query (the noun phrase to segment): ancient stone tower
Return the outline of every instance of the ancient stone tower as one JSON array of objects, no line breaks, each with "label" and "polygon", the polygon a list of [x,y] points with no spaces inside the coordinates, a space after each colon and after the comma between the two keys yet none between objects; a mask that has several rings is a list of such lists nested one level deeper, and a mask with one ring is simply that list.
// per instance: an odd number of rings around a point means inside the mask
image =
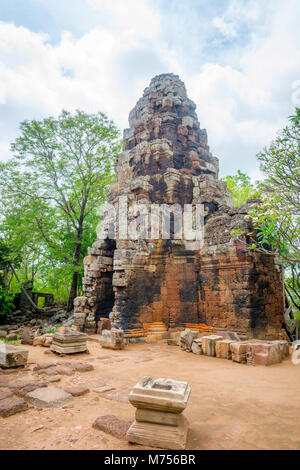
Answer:
[{"label": "ancient stone tower", "polygon": [[[163,322],[167,328],[191,324],[205,324],[215,328],[233,330],[257,337],[276,338],[281,330],[283,319],[284,299],[281,267],[275,264],[273,257],[248,251],[244,241],[234,239],[230,233],[237,228],[252,230],[247,219],[248,205],[233,209],[232,196],[225,183],[218,180],[218,159],[212,156],[208,147],[206,130],[201,129],[195,110],[195,104],[188,98],[184,84],[175,74],[163,74],[152,79],[150,85],[129,115],[130,128],[125,130],[123,148],[116,165],[117,183],[110,188],[107,201],[118,211],[121,197],[126,197],[129,213],[135,203],[143,204],[146,209],[152,204],[178,205],[183,208],[185,204],[200,205],[204,208],[204,244],[199,250],[189,241],[174,238],[174,219],[171,223],[171,239],[155,239],[150,231],[145,239],[122,239],[118,235],[122,229],[117,220],[113,227],[117,239],[97,239],[84,261],[85,273],[83,284],[85,296],[75,299],[75,323],[78,329],[91,333],[96,333],[99,318],[111,317],[114,326],[129,331],[142,328],[151,322]],[[109,210],[102,222],[109,226],[111,214]]]}]

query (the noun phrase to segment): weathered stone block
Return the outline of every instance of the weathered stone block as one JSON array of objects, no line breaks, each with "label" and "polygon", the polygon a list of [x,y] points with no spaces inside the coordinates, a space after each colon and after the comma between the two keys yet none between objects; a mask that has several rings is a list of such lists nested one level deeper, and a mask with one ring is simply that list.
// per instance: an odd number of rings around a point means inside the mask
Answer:
[{"label": "weathered stone block", "polygon": [[223,339],[225,340],[218,341],[216,344],[216,356],[217,358],[230,359],[232,358],[232,354],[230,348],[230,344],[234,341],[227,339]]},{"label": "weathered stone block", "polygon": [[180,424],[176,426],[172,426],[152,423],[139,421],[135,421],[128,430],[126,435],[128,442],[137,443],[146,446],[157,447],[165,449],[177,449],[182,450],[186,448],[187,435],[188,429],[188,421],[182,414],[179,417]]},{"label": "weathered stone block", "polygon": [[5,368],[10,368],[24,366],[27,364],[28,356],[28,350],[21,347],[3,343],[4,342],[0,342],[0,367]]},{"label": "weathered stone block", "polygon": [[185,330],[181,332],[179,342],[180,347],[185,351],[186,351],[190,352],[191,350],[193,341],[199,337],[199,333],[198,331],[194,331],[189,329],[185,329]]},{"label": "weathered stone block", "polygon": [[209,356],[215,357],[216,355],[216,343],[219,341],[223,340],[223,338],[222,336],[214,335],[210,335],[206,336],[203,336],[202,339],[202,344],[203,354]]},{"label": "weathered stone block", "polygon": [[247,347],[247,364],[252,365],[261,365],[268,366],[274,364],[280,363],[282,360],[282,355],[279,342],[277,344],[267,343],[249,343]]},{"label": "weathered stone block", "polygon": [[100,339],[100,343],[103,348],[112,349],[119,350],[117,349],[122,349],[125,347],[124,334],[123,330],[119,330],[113,329],[111,330],[103,330]]},{"label": "weathered stone block", "polygon": [[270,343],[275,344],[279,344],[279,347],[281,355],[281,360],[283,360],[289,357],[289,345],[287,341],[283,340],[279,340],[277,341],[273,341]]},{"label": "weathered stone block", "polygon": [[27,402],[22,399],[14,397],[9,397],[4,399],[0,400],[0,415],[1,417],[5,417],[10,416],[28,409],[28,405]]},{"label": "weathered stone block", "polygon": [[202,343],[202,338],[197,338],[199,339],[195,339],[192,344],[191,351],[195,354],[201,355],[203,354]]},{"label": "weathered stone block", "polygon": [[46,388],[39,388],[32,392],[29,392],[26,396],[33,404],[39,407],[44,408],[58,407],[63,405],[73,400],[73,396],[69,393],[57,388],[53,387],[48,387]]},{"label": "weathered stone block", "polygon": [[159,424],[173,426],[179,426],[181,422],[180,418],[183,415],[155,410],[144,409],[138,408],[135,415],[136,421],[140,421]]},{"label": "weathered stone block", "polygon": [[103,432],[110,434],[120,439],[124,439],[128,430],[130,423],[120,419],[113,415],[105,415],[97,418],[93,424],[93,428],[98,429]]},{"label": "weathered stone block", "polygon": [[112,323],[110,319],[108,318],[103,318],[99,320],[97,324],[97,334],[101,334],[103,330],[110,330],[112,327]]},{"label": "weathered stone block", "polygon": [[181,382],[163,378],[155,379],[145,376],[134,386],[128,397],[131,404],[137,408],[155,410],[176,413],[181,413],[185,408],[190,395],[191,389],[187,382]]},{"label": "weathered stone block", "polygon": [[46,347],[50,347],[52,343],[53,337],[53,335],[51,334],[46,334],[44,335],[35,337],[33,341],[33,346],[39,346]]},{"label": "weathered stone block", "polygon": [[169,449],[185,449],[186,445],[188,426],[188,422],[185,417],[180,413],[185,409],[190,393],[190,388],[186,382],[181,382],[163,378],[155,379],[148,377],[143,377],[133,388],[129,395],[129,400],[131,404],[137,408],[136,413],[136,419],[130,427],[126,435],[128,442],[138,443],[144,445]]},{"label": "weathered stone block", "polygon": [[224,340],[225,339],[237,342],[241,340],[240,339],[239,335],[235,332],[231,331],[218,331],[217,330],[216,335],[222,336]]},{"label": "weathered stone block", "polygon": [[236,342],[234,342],[230,344],[230,348],[232,355],[232,360],[235,362],[241,363],[245,363],[247,362],[247,358],[246,356],[248,343]]},{"label": "weathered stone block", "polygon": [[71,332],[59,332],[54,334],[52,342],[50,349],[54,352],[61,354],[71,354],[81,352],[85,352],[87,349],[87,341],[88,335],[80,332],[73,331]]}]

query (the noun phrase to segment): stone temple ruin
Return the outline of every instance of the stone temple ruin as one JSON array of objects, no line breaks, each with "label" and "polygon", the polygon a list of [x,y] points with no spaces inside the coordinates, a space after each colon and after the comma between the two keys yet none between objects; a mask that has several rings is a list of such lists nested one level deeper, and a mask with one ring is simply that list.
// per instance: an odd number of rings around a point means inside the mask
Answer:
[{"label": "stone temple ruin", "polygon": [[[178,76],[171,74],[164,74],[153,78],[150,85],[129,115],[129,128],[124,131],[123,150],[116,163],[117,183],[112,186],[108,194],[108,201],[117,211],[120,203],[120,196],[126,196],[129,210],[137,203],[149,208],[151,204],[168,205],[202,204],[204,208],[204,243],[197,249],[190,241],[179,239],[157,239],[150,234],[144,239],[131,239],[118,236],[123,228],[117,221],[114,227],[116,234],[115,239],[99,237],[90,249],[84,261],[85,271],[83,286],[85,296],[75,299],[75,324],[78,330],[93,334],[97,332],[97,325],[100,319],[111,318],[113,327],[123,329],[129,336],[142,335],[153,325],[161,325],[163,329],[191,326],[210,327],[214,330],[233,330],[248,337],[275,339],[279,337],[282,329],[284,308],[283,270],[271,256],[249,251],[243,239],[232,237],[232,230],[240,228],[249,232],[254,232],[247,215],[251,201],[239,208],[234,208],[231,192],[227,189],[226,184],[218,179],[218,159],[212,156],[208,146],[206,129],[201,129],[195,110],[196,106],[187,96],[185,86]],[[174,235],[174,220],[171,216],[172,231]],[[106,225],[110,224],[109,213],[106,217]]]}]

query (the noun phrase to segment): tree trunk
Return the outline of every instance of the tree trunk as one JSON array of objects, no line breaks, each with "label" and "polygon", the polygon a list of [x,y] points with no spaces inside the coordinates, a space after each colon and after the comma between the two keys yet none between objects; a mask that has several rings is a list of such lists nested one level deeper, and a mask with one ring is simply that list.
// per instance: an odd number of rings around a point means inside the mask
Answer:
[{"label": "tree trunk", "polygon": [[14,268],[10,262],[9,265],[16,279],[19,284],[22,291],[32,306],[35,311],[39,313],[43,313],[44,310],[38,307],[33,301],[27,293],[25,289],[23,288],[19,279]]},{"label": "tree trunk", "polygon": [[78,277],[78,269],[80,261],[81,250],[82,230],[82,225],[81,223],[77,232],[77,239],[75,244],[74,245],[73,265],[74,271],[73,273],[71,286],[69,296],[68,302],[67,309],[68,312],[72,310],[74,306],[74,299],[75,299],[77,295]]}]

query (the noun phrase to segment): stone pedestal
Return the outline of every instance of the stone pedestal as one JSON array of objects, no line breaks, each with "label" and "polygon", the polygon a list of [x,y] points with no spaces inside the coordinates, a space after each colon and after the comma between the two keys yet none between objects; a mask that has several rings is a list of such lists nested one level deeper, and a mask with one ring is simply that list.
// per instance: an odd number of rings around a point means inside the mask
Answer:
[{"label": "stone pedestal", "polygon": [[153,379],[149,377],[143,377],[134,387],[129,395],[129,400],[132,405],[137,408],[136,413],[135,420],[129,429],[126,436],[129,442],[155,447],[167,449],[185,449],[188,429],[188,421],[181,413],[185,409],[191,390],[187,382],[181,382],[163,378]]},{"label": "stone pedestal", "polygon": [[213,335],[209,335],[207,336],[203,336],[202,339],[202,344],[203,354],[209,356],[215,357],[216,355],[216,343],[223,340],[223,336]]},{"label": "stone pedestal", "polygon": [[113,329],[111,330],[103,330],[100,339],[100,343],[103,348],[118,350],[122,349],[125,347],[124,334],[123,330],[117,330]]},{"label": "stone pedestal", "polygon": [[24,349],[24,348],[0,342],[0,367],[5,368],[11,368],[23,366],[27,365],[28,355],[28,350]]},{"label": "stone pedestal", "polygon": [[81,352],[85,352],[87,349],[87,340],[88,336],[84,333],[75,331],[71,332],[59,332],[54,334],[52,342],[50,349],[54,352],[61,354],[71,354]]}]

